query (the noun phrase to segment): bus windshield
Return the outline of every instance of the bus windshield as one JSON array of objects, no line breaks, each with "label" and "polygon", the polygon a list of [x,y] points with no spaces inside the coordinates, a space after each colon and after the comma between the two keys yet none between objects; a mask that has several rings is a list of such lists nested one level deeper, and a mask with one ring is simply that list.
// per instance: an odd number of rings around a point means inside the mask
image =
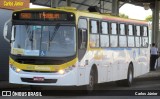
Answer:
[{"label": "bus windshield", "polygon": [[58,24],[50,26],[32,25],[15,25],[14,32],[14,39],[12,42],[12,47],[11,54],[15,55],[28,56],[33,56],[52,57],[66,57],[75,55],[76,51],[76,33],[75,26],[73,25],[65,25]]}]

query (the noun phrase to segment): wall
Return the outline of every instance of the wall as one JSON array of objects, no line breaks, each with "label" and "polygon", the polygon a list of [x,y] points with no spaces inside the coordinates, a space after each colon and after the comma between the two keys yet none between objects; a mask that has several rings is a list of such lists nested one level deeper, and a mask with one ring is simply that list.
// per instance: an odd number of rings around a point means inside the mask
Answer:
[{"label": "wall", "polygon": [[6,42],[3,37],[3,30],[4,24],[7,20],[11,18],[12,12],[11,10],[1,9],[0,10],[0,15],[1,13],[0,20],[0,80],[8,80],[8,68],[9,64],[8,66],[9,58],[10,47],[9,43]]},{"label": "wall", "polygon": [[8,80],[9,68],[8,69],[9,63],[8,65],[9,61],[9,57],[10,47],[9,43],[6,42],[3,37],[3,30],[4,24],[7,20],[11,18],[13,10],[20,10],[25,8],[29,8],[29,6],[30,0],[0,0],[0,81],[3,80]]}]

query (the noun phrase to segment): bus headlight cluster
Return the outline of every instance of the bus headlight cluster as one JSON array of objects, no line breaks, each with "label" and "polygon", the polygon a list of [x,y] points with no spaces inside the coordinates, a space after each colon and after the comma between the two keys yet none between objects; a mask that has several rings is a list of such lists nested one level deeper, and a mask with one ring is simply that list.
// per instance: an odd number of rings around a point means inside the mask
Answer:
[{"label": "bus headlight cluster", "polygon": [[18,73],[21,72],[21,69],[18,68],[10,64],[10,66],[12,69],[13,70]]},{"label": "bus headlight cluster", "polygon": [[67,67],[69,68],[59,70],[58,72],[59,74],[63,74],[67,73],[75,68],[74,64],[73,66]]}]

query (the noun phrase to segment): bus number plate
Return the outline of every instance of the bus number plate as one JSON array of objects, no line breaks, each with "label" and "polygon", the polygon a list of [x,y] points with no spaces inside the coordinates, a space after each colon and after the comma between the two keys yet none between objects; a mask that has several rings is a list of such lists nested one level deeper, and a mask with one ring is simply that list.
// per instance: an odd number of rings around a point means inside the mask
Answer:
[{"label": "bus number plate", "polygon": [[44,77],[34,77],[33,80],[36,81],[44,81]]}]

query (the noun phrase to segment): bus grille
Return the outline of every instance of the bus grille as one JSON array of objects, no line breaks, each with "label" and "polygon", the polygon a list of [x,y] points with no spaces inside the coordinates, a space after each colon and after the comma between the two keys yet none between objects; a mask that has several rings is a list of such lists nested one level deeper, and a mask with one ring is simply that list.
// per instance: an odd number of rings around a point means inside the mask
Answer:
[{"label": "bus grille", "polygon": [[27,70],[21,70],[25,72],[29,72],[40,73],[57,73],[59,71],[39,71]]},{"label": "bus grille", "polygon": [[44,81],[34,81],[33,78],[21,78],[22,82],[35,83],[56,83],[57,81],[57,79],[44,79]]}]

